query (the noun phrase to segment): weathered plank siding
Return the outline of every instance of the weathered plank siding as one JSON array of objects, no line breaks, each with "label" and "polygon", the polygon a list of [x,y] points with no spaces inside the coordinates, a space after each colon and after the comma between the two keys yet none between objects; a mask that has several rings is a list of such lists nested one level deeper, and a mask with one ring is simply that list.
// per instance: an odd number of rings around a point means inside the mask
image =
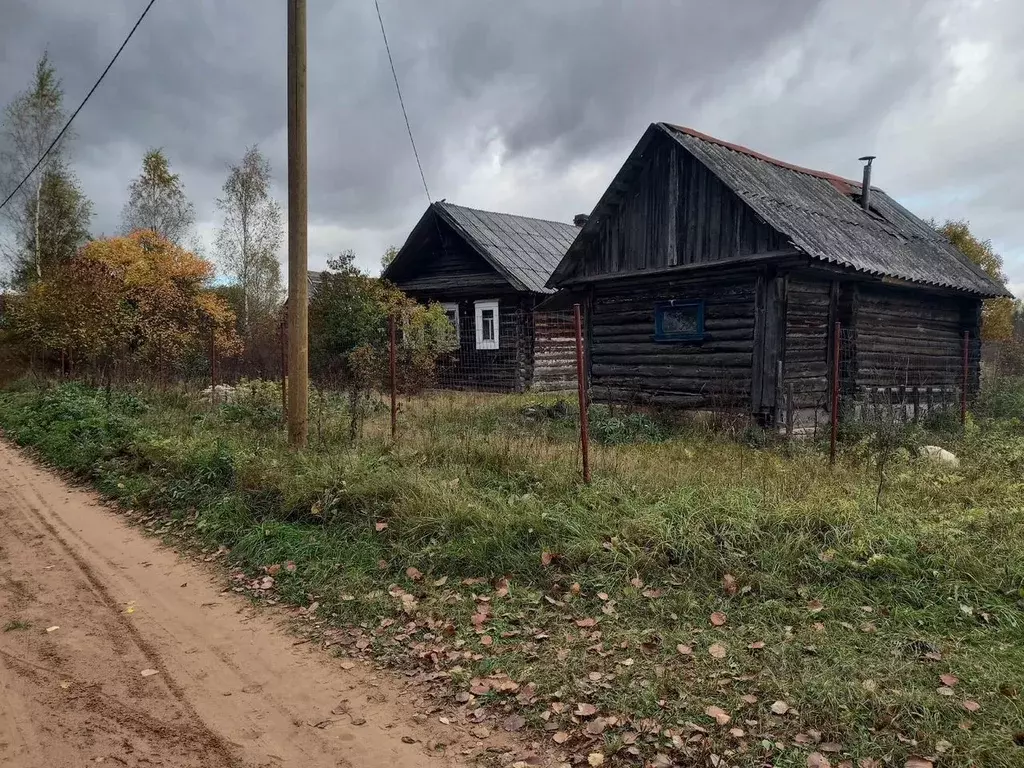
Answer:
[{"label": "weathered plank siding", "polygon": [[429,234],[422,244],[420,257],[414,262],[390,277],[393,283],[403,291],[418,298],[433,299],[442,295],[449,301],[457,296],[474,295],[482,297],[489,291],[497,293],[510,289],[507,280],[501,275],[465,242],[445,230],[448,225],[441,223],[437,230]]},{"label": "weathered plank siding", "polygon": [[[754,341],[756,275],[734,273],[727,281],[717,276],[693,277],[628,278],[611,284],[596,284],[589,318],[591,391],[595,401],[630,402],[653,402],[703,407],[744,408],[750,404],[752,380],[752,357]],[[701,299],[704,303],[704,339],[700,341],[654,341],[655,303],[674,299]]]},{"label": "weathered plank siding", "polygon": [[829,383],[830,313],[832,286],[830,281],[807,278],[791,274],[787,280],[786,303],[786,325],[783,369],[786,392],[792,391],[794,408],[826,407],[828,401]]},{"label": "weathered plank siding", "polygon": [[962,381],[963,365],[963,332],[971,329],[976,301],[881,286],[861,285],[858,289],[854,321],[857,388],[905,386],[920,387],[959,387]]},{"label": "weathered plank siding", "polygon": [[645,270],[714,262],[785,248],[785,239],[766,224],[710,171],[674,142],[664,140],[654,143],[648,160],[621,201],[615,215],[604,219],[597,237],[586,246],[585,254],[574,274],[575,279],[611,274],[631,274]]}]

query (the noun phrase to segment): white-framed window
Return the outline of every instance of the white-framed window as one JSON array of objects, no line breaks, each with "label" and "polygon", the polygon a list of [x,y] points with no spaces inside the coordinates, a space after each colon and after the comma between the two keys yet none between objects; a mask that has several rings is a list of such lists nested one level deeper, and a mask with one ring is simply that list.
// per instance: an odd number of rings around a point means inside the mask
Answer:
[{"label": "white-framed window", "polygon": [[452,325],[455,331],[456,339],[460,340],[459,304],[456,302],[440,302],[449,321]]},{"label": "white-framed window", "polygon": [[499,301],[495,300],[481,300],[475,302],[475,326],[476,348],[482,350],[494,350],[499,348]]}]

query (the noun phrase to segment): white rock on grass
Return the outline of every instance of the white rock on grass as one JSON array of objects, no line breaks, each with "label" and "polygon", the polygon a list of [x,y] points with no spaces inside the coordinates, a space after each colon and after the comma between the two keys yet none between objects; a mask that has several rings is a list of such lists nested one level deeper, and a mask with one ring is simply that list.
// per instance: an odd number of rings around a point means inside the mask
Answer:
[{"label": "white rock on grass", "polygon": [[938,446],[931,445],[923,446],[919,449],[919,454],[922,458],[926,458],[936,464],[953,468],[959,468],[960,462],[956,455]]}]

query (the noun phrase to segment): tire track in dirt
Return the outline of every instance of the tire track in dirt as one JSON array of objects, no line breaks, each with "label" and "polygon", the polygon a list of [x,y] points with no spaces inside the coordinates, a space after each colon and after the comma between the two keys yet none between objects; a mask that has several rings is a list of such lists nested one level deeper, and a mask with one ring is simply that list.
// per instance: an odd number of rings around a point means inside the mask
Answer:
[{"label": "tire track in dirt", "polygon": [[302,647],[238,596],[221,591],[208,573],[132,529],[100,505],[92,494],[69,486],[31,464],[7,444],[0,442],[0,624],[12,628],[0,633],[0,766],[69,768],[101,761],[114,765],[231,768],[295,765],[361,768],[457,766],[459,762],[424,747],[448,744],[448,753],[455,753],[456,734],[414,720],[408,692],[360,667],[347,672],[320,652]]}]

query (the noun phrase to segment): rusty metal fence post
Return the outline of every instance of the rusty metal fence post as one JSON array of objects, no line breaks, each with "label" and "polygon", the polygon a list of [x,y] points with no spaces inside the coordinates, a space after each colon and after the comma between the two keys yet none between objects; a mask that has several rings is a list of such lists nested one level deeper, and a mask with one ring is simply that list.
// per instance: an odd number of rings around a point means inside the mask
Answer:
[{"label": "rusty metal fence post", "polygon": [[589,422],[583,347],[581,311],[580,306],[577,302],[574,306],[574,322],[579,412],[580,410],[580,438],[583,476],[584,483],[589,484],[591,480],[591,475],[589,459]]},{"label": "rusty metal fence post", "polygon": [[962,428],[966,426],[968,402],[969,366],[969,358],[970,336],[969,331],[964,331],[963,336],[963,350],[960,411],[960,423]]},{"label": "rusty metal fence post", "polygon": [[394,444],[397,432],[397,392],[396,369],[396,336],[395,319],[393,315],[388,318],[389,332],[389,369],[391,416],[391,439]]},{"label": "rusty metal fence post", "polygon": [[830,417],[831,421],[830,444],[830,452],[829,457],[830,465],[834,465],[836,457],[839,417],[839,402],[841,342],[841,323],[836,321],[834,327],[831,391],[831,400]]},{"label": "rusty metal fence post", "polygon": [[215,328],[211,322],[210,331],[210,365],[211,387],[211,409],[215,408],[217,403],[217,397],[216,388],[217,384],[216,363]]}]

